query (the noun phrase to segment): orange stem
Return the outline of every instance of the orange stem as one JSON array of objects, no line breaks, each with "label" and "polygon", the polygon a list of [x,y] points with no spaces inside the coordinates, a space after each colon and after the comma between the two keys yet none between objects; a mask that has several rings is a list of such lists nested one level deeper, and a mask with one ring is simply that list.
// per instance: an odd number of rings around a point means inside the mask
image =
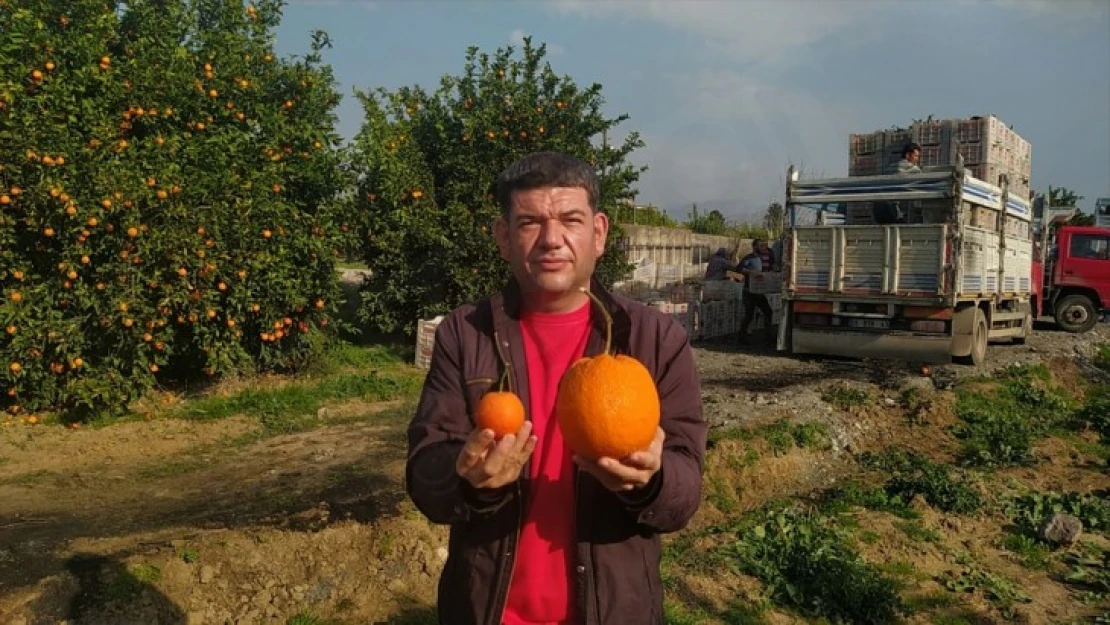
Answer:
[{"label": "orange stem", "polygon": [[597,304],[597,307],[604,317],[606,324],[606,336],[604,354],[611,354],[612,332],[612,317],[606,309],[604,305],[588,288],[580,287],[580,291],[586,294],[593,302]]}]

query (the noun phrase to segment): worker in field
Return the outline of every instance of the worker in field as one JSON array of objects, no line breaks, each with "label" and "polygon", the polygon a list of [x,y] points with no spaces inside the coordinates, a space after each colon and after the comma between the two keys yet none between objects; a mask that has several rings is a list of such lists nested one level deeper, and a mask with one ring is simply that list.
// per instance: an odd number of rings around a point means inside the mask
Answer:
[{"label": "worker in field", "polygon": [[[498,247],[512,274],[501,291],[449,312],[438,327],[430,366],[408,434],[406,489],[418,509],[433,523],[450,525],[447,559],[438,584],[438,623],[455,625],[664,625],[661,534],[681,530],[695,514],[701,499],[707,428],[703,415],[700,385],[688,334],[670,315],[607,291],[593,275],[605,246],[610,222],[598,206],[598,178],[594,168],[574,156],[541,151],[507,166],[495,184],[501,211],[493,229]],[[581,359],[590,362],[606,349],[641,362],[658,392],[659,427],[648,446],[619,458],[586,458],[573,454],[554,412],[566,371]],[[491,408],[502,432],[493,431]],[[605,393],[589,399],[607,405]],[[628,376],[608,382],[627,385]]]},{"label": "worker in field", "polygon": [[736,270],[729,258],[728,252],[725,247],[720,247],[709,259],[704,279],[707,281],[712,280],[725,280],[727,276],[727,272]]},{"label": "worker in field", "polygon": [[773,270],[773,258],[770,254],[770,250],[765,240],[761,239],[755,239],[752,244],[752,251],[741,260],[739,271],[744,277],[744,284],[742,297],[743,305],[743,315],[738,335],[738,343],[746,343],[749,335],[753,333],[750,328],[754,315],[757,310],[762,314],[768,327],[773,324],[773,312],[765,295],[751,291],[751,283],[758,279],[762,273]]}]

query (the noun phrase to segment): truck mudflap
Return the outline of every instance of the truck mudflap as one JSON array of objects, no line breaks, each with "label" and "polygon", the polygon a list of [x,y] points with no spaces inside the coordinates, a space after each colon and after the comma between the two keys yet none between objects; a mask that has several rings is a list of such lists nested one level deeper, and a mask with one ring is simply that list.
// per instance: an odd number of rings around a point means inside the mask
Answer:
[{"label": "truck mudflap", "polygon": [[798,354],[833,355],[852,358],[867,358],[897,360],[930,364],[947,364],[952,362],[952,337],[948,335],[927,335],[905,332],[876,333],[846,330],[801,328],[795,326],[789,330],[789,341],[792,352]]}]

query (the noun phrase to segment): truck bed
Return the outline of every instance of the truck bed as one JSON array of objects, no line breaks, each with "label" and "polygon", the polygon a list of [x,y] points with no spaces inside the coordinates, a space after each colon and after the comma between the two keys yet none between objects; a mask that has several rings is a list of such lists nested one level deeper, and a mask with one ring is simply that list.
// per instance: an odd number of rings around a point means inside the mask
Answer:
[{"label": "truck bed", "polygon": [[[915,225],[816,226],[796,227],[792,232],[792,251],[787,283],[794,295],[834,295],[838,299],[861,298],[920,299],[953,301],[999,294],[1028,294],[1031,288],[1032,245],[1030,241],[971,226]],[[952,249],[960,249],[958,262],[949,259]]]},{"label": "truck bed", "polygon": [[944,295],[945,282],[944,277],[947,225],[868,226],[824,226],[798,227],[793,230],[792,253],[789,281],[795,293],[834,294],[862,296],[936,297]]}]

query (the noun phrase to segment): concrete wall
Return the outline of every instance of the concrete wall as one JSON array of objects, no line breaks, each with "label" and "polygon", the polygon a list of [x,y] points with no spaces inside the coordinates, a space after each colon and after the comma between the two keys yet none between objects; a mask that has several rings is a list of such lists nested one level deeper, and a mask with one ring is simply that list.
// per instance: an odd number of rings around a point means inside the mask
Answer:
[{"label": "concrete wall", "polygon": [[726,236],[697,234],[687,229],[623,224],[621,226],[625,233],[624,249],[629,262],[637,263],[645,260],[659,264],[705,264],[707,260],[718,248],[723,247],[732,253],[738,244],[742,246],[741,251],[745,254],[750,248],[750,240],[746,242]]},{"label": "concrete wall", "polygon": [[622,224],[625,234],[622,246],[627,261],[636,265],[636,269],[625,283],[640,283],[650,289],[661,289],[691,278],[701,278],[704,274],[709,257],[718,249],[722,247],[729,251],[731,260],[735,263],[751,250],[751,240],[712,235],[696,234],[686,229]]}]

